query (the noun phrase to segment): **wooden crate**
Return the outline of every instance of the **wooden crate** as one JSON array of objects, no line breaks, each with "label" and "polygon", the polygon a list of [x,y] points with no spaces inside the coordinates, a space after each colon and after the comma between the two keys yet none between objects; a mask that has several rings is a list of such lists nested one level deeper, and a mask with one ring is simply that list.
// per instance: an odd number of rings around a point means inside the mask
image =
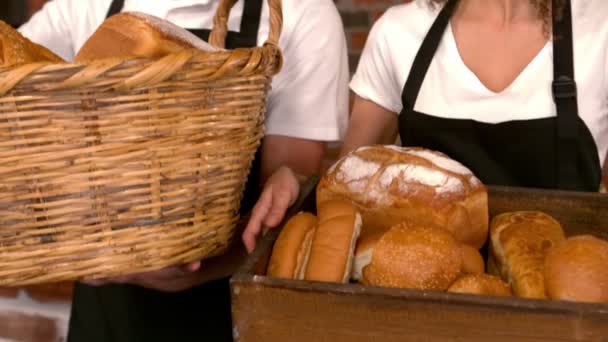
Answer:
[{"label": "wooden crate", "polygon": [[[235,341],[293,342],[420,341],[608,341],[608,305],[468,295],[443,292],[367,287],[356,284],[337,284],[286,280],[266,277],[265,272],[273,244],[278,234],[278,230],[266,235],[255,251],[233,277],[231,282]],[[490,215],[516,210],[541,210],[553,216],[561,222],[568,235],[589,233],[608,239],[608,195],[494,187],[490,189]],[[313,179],[304,189],[303,196],[289,215],[301,210],[314,211],[314,187],[316,183]]]}]

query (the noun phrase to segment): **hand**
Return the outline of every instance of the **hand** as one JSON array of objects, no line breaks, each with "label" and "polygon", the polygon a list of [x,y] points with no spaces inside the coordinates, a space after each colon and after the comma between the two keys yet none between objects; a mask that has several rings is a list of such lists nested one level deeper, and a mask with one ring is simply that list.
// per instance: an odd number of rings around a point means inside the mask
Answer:
[{"label": "hand", "polygon": [[265,185],[261,195],[252,211],[250,219],[243,233],[242,238],[249,254],[254,250],[257,238],[262,231],[264,235],[270,228],[278,226],[283,219],[288,208],[295,203],[300,191],[300,185],[296,176],[291,169],[285,167],[281,167],[269,178]]},{"label": "hand", "polygon": [[135,285],[151,289],[169,292],[176,292],[188,289],[199,284],[195,281],[197,271],[199,271],[202,263],[199,261],[186,264],[186,265],[170,267],[159,270],[142,273],[88,281],[82,283],[93,286],[98,286],[112,284],[126,284]]}]

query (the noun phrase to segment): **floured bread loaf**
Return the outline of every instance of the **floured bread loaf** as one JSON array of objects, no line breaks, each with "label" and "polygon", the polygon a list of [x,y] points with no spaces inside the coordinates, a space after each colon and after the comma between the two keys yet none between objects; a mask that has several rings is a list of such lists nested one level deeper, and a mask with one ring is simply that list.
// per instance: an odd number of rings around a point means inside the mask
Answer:
[{"label": "floured bread loaf", "polygon": [[403,148],[395,146],[371,146],[357,149],[339,160],[321,179],[317,188],[317,204],[333,198],[345,198],[353,201],[358,207],[362,215],[363,223],[362,235],[381,235],[391,227],[404,221],[435,227],[444,228],[451,232],[458,241],[479,248],[486,242],[488,231],[488,209],[486,188],[466,167],[440,153],[420,148]]},{"label": "floured bread loaf", "polygon": [[185,29],[157,17],[137,12],[125,12],[113,16],[105,20],[102,24],[81,48],[76,57],[76,62],[85,63],[97,59],[116,57],[125,59],[141,57],[146,58],[154,58],[192,48],[207,51],[215,51],[219,50],[194,35]]},{"label": "floured bread loaf", "polygon": [[544,277],[544,261],[547,254],[552,248],[565,240],[565,235],[559,222],[545,213],[532,211],[519,211],[500,214],[492,219],[490,231],[491,239],[491,251],[495,265],[502,278],[510,284],[515,294],[520,297],[543,299],[547,298]]},{"label": "floured bread loaf", "polygon": [[29,63],[40,62],[60,63],[64,62],[61,58],[56,55],[46,48],[38,44],[32,42],[23,36],[17,31],[9,25],[2,21],[0,21],[0,67],[6,67]]}]

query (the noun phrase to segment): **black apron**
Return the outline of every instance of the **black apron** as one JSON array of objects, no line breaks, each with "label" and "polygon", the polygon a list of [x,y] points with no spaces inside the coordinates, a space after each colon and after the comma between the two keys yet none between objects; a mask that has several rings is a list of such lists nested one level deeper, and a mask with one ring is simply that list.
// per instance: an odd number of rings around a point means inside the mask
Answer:
[{"label": "black apron", "polygon": [[496,124],[483,123],[469,119],[448,119],[417,112],[414,108],[424,78],[457,4],[458,0],[449,0],[436,19],[423,42],[414,61],[402,93],[403,108],[399,118],[399,130],[404,146],[419,146],[440,151],[461,162],[471,169],[485,184],[597,192],[601,178],[601,168],[596,144],[588,128],[578,115],[576,85],[574,79],[572,25],[570,1],[566,1],[566,7],[560,18],[553,18],[554,76],[553,95],[557,110],[557,117],[529,120],[510,121]]},{"label": "black apron", "polygon": [[[99,287],[93,287],[78,283],[75,285],[68,337],[68,342],[115,342],[194,341],[199,342],[214,341],[232,341],[232,330],[229,282],[226,278],[178,293],[168,293],[127,285],[111,285]],[[228,49],[257,46],[258,31],[262,10],[262,0],[245,0],[240,32],[228,32],[226,43]],[[258,150],[241,205],[241,213],[251,209],[259,194],[259,152]],[[114,0],[108,12],[108,17],[121,12],[125,0]],[[188,31],[207,41],[211,30],[197,29]]]}]

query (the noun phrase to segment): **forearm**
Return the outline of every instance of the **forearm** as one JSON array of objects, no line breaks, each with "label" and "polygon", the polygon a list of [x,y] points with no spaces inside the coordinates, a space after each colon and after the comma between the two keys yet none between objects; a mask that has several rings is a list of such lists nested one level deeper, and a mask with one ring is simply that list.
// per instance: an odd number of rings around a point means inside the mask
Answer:
[{"label": "forearm", "polygon": [[326,146],[325,142],[303,139],[281,136],[267,136],[262,143],[261,160],[260,185],[263,186],[271,175],[281,167],[287,167],[291,169],[301,183],[309,177],[317,173],[321,170],[323,156],[325,152]]}]

